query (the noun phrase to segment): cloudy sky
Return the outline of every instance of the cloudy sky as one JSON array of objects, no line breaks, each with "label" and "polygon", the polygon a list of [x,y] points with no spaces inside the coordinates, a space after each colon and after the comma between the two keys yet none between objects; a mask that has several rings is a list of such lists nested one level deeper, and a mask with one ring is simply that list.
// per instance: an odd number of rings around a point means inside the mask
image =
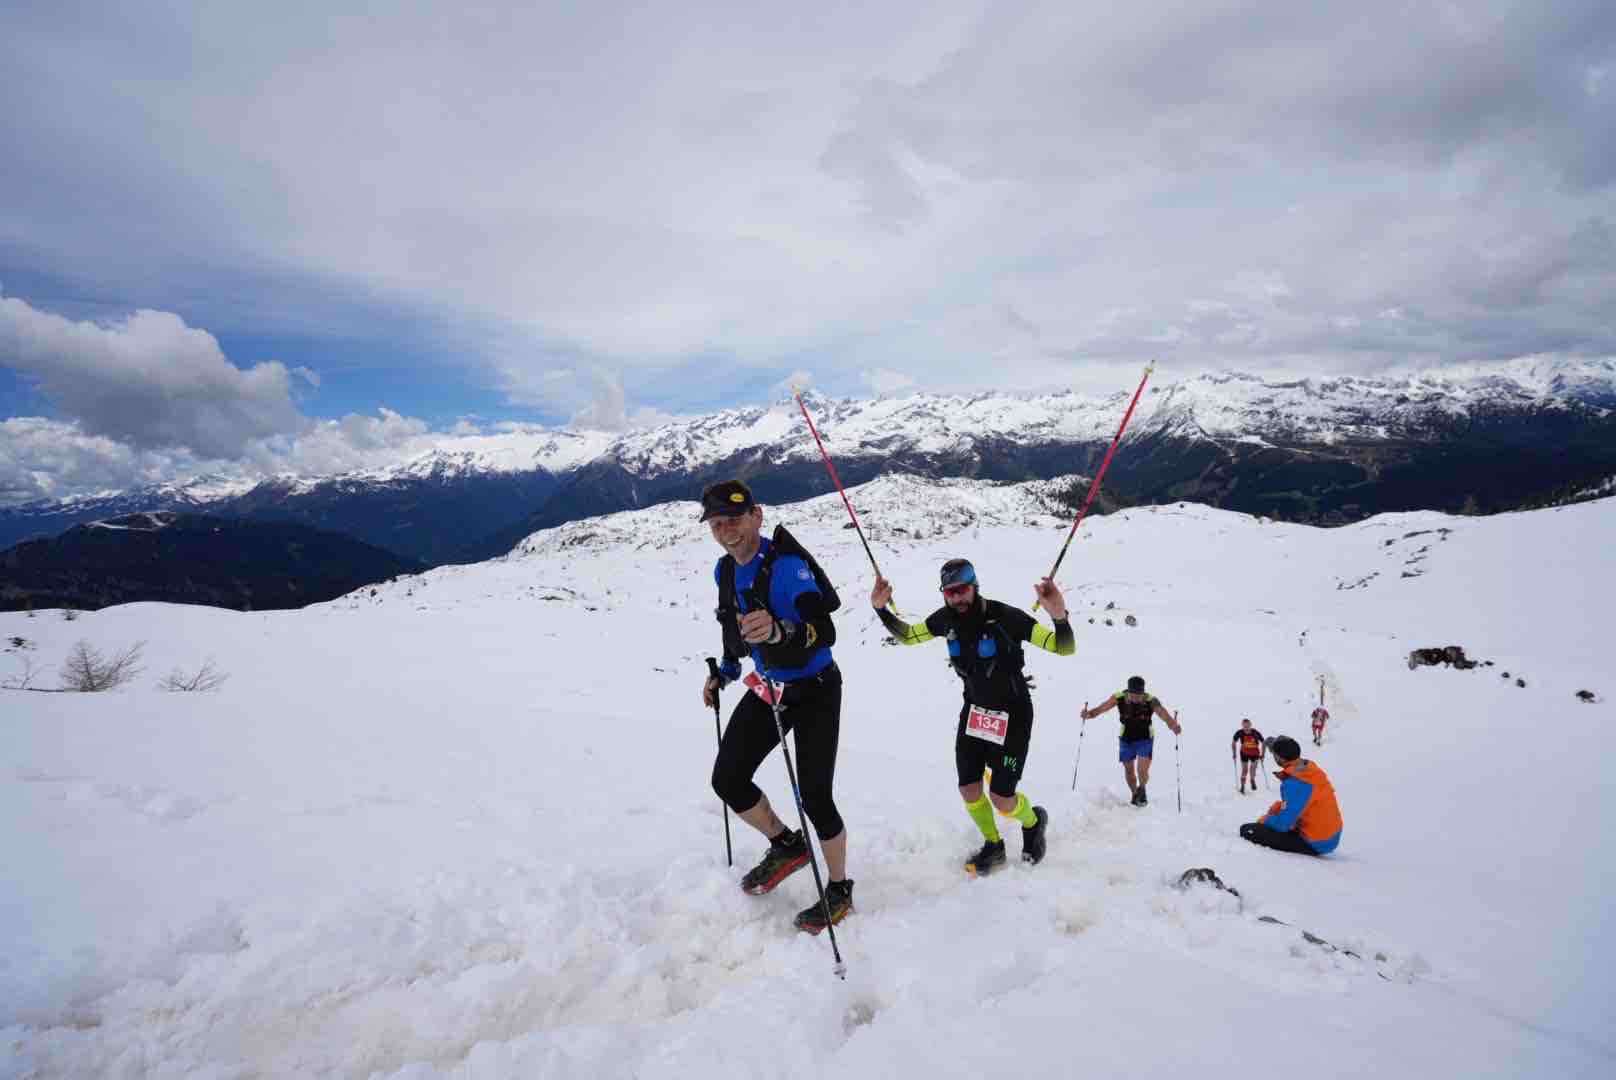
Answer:
[{"label": "cloudy sky", "polygon": [[88,3],[12,0],[0,10],[0,502],[116,486],[208,468],[329,470],[367,463],[442,433],[528,423],[621,426],[772,397],[794,375],[836,395],[979,387],[1125,389],[1148,357],[1179,374],[1211,369],[1357,372],[1548,354],[1612,356],[1616,347],[1616,5],[1606,0],[1366,0],[1333,6],[1276,0],[886,4],[666,3]]}]

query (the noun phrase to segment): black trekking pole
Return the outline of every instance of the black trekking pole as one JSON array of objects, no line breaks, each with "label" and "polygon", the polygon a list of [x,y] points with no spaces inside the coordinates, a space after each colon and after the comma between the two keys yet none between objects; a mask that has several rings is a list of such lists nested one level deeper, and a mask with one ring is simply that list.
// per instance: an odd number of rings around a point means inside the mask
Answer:
[{"label": "black trekking pole", "polygon": [[[721,803],[723,807],[727,865],[733,867],[733,858],[728,806],[721,798]],[[720,752],[722,744],[722,736],[720,724],[720,709],[717,689],[714,690],[715,734]],[[715,658],[707,656],[706,661],[713,681],[722,684],[722,678]]]},{"label": "black trekking pole", "polygon": [[781,717],[784,684],[776,684],[765,674],[764,683],[769,690],[771,699],[770,704],[780,741],[780,747],[797,808],[804,842],[810,856],[810,862],[835,962],[833,970],[837,977],[845,980],[846,968],[841,958],[823,882],[811,839],[795,771],[792,762]]},{"label": "black trekking pole", "polygon": [[[1182,789],[1181,756],[1179,752],[1179,733],[1175,732],[1175,766],[1177,773],[1177,794],[1178,812],[1182,814]],[[1175,725],[1178,721],[1178,714],[1175,710],[1174,717]]]},{"label": "black trekking pole", "polygon": [[1083,735],[1086,728],[1086,723],[1088,708],[1088,703],[1085,701],[1081,715],[1082,721],[1080,728],[1080,735],[1077,749],[1077,753],[1072,782],[1072,789],[1075,793],[1075,788],[1081,757],[1081,749],[1083,741]]}]

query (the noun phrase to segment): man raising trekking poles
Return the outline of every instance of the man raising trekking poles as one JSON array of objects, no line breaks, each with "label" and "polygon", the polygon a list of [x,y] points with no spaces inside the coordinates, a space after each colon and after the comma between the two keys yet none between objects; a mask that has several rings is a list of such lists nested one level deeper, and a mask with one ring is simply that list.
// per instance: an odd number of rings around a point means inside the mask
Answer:
[{"label": "man raising trekking poles", "polygon": [[[986,875],[1006,864],[1005,846],[993,813],[1022,825],[1022,860],[1036,864],[1045,855],[1048,813],[1016,789],[1027,762],[1033,718],[1032,696],[1024,671],[1024,642],[1063,657],[1076,652],[1063,594],[1049,577],[1034,585],[1037,602],[1050,614],[1054,629],[1047,628],[1027,612],[981,596],[974,566],[965,559],[952,559],[941,565],[939,586],[944,604],[921,622],[910,626],[887,609],[893,591],[885,578],[877,577],[870,600],[888,633],[901,644],[914,645],[936,639],[946,641],[950,664],[962,682],[963,698],[954,745],[958,788],[966,810],[984,838],[983,847],[965,860],[965,870],[973,876]],[[991,783],[984,793],[984,770],[991,770]]]},{"label": "man raising trekking poles", "polygon": [[1182,728],[1160,701],[1146,691],[1144,677],[1136,675],[1129,678],[1126,689],[1113,695],[1101,706],[1081,711],[1082,719],[1094,719],[1116,707],[1122,720],[1119,735],[1119,757],[1130,792],[1132,806],[1148,806],[1146,786],[1148,782],[1154,743],[1153,717],[1159,717],[1176,735],[1181,734]]}]

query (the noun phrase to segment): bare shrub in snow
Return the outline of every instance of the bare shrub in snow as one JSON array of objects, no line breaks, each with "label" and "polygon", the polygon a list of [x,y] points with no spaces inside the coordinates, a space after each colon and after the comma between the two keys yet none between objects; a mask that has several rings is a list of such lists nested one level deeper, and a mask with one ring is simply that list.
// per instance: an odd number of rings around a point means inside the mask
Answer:
[{"label": "bare shrub in snow", "polygon": [[134,679],[142,670],[140,663],[144,642],[138,642],[110,658],[105,657],[86,641],[81,639],[74,646],[61,670],[62,689],[74,692],[100,692],[116,688]]},{"label": "bare shrub in snow", "polygon": [[180,669],[176,668],[159,682],[159,688],[172,692],[205,692],[215,690],[229,678],[228,674],[217,669],[210,657],[194,674],[187,675]]},{"label": "bare shrub in snow", "polygon": [[23,690],[33,689],[32,682],[38,675],[38,667],[33,658],[19,653],[18,658],[24,667],[22,673],[8,679],[0,686],[6,689]]}]

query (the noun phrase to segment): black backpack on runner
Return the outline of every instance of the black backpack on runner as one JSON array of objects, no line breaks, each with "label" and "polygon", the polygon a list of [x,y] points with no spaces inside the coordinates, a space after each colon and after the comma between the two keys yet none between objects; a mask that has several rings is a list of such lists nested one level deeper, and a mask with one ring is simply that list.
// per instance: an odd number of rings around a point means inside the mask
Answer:
[{"label": "black backpack on runner", "polygon": [[1030,703],[1030,683],[1024,672],[1025,656],[1022,643],[1001,624],[1001,615],[1006,606],[996,601],[984,600],[985,610],[981,623],[982,636],[991,636],[996,643],[995,655],[991,660],[980,657],[980,642],[968,643],[962,638],[966,625],[951,608],[943,608],[961,647],[961,656],[949,658],[950,665],[963,682],[967,698],[982,704],[1001,696],[988,689],[995,677],[1002,674],[1013,698]]},{"label": "black backpack on runner", "polygon": [[[840,599],[828,577],[814,558],[790,533],[783,525],[777,525],[771,539],[770,547],[747,595],[748,610],[767,610],[774,562],[782,555],[794,555],[803,559],[812,575],[827,614],[840,609]],[[748,654],[749,647],[741,636],[737,622],[738,609],[735,584],[736,564],[733,557],[727,554],[719,562],[719,604],[715,612],[723,630],[724,650],[727,659],[738,659]],[[760,645],[766,665],[776,668],[791,668],[804,666],[820,646],[803,648],[782,645]],[[796,613],[787,613],[794,618]]]}]

